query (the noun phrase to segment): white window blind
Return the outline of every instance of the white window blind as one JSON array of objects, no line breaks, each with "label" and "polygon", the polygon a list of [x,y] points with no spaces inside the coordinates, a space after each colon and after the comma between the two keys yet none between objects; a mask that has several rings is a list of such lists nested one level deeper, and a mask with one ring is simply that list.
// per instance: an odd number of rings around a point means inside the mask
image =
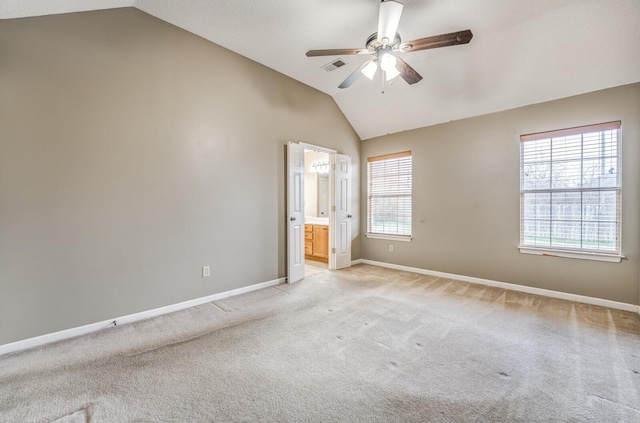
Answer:
[{"label": "white window blind", "polygon": [[620,132],[621,122],[617,121],[601,124],[521,136],[521,209],[520,246],[538,248],[620,255],[621,209]]},{"label": "white window blind", "polygon": [[405,236],[410,237],[412,228],[412,160],[411,151],[368,158],[367,170],[368,194],[367,213],[367,233],[373,234]]}]

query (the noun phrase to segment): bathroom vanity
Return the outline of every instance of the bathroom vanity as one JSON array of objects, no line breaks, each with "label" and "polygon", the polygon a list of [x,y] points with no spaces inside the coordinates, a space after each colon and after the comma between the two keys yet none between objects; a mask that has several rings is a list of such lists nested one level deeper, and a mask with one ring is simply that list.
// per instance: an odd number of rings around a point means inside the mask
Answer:
[{"label": "bathroom vanity", "polygon": [[326,224],[321,221],[305,222],[305,258],[311,260],[319,261],[328,263],[328,242],[329,238],[328,223],[328,218]]}]

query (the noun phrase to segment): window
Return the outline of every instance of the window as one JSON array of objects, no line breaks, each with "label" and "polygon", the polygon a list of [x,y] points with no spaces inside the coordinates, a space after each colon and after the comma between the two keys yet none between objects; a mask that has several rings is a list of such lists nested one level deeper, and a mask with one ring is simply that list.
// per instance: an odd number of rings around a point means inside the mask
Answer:
[{"label": "window", "polygon": [[621,203],[620,138],[620,121],[555,131],[521,136],[521,203],[520,248],[530,248],[620,256]]},{"label": "window", "polygon": [[368,158],[367,171],[368,194],[367,209],[367,236],[372,237],[381,236],[386,238],[392,237],[407,241],[411,239],[412,223],[412,160],[411,151]]}]

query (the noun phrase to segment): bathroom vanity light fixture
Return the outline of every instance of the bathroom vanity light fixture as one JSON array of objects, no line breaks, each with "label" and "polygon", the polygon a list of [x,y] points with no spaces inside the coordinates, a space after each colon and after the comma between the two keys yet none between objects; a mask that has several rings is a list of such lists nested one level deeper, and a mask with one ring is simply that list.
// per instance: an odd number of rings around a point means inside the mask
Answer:
[{"label": "bathroom vanity light fixture", "polygon": [[328,173],[329,169],[329,163],[326,161],[322,162],[314,162],[312,165],[313,171],[317,173]]}]

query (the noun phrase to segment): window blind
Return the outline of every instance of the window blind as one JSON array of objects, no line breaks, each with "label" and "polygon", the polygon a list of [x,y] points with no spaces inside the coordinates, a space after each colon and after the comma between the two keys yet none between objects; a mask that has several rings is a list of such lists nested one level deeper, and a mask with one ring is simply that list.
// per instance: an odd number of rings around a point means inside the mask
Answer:
[{"label": "window blind", "polygon": [[521,136],[521,210],[520,247],[546,248],[620,255],[621,208],[620,133],[621,122],[617,121],[601,124]]},{"label": "window blind", "polygon": [[406,236],[411,236],[412,210],[412,160],[411,151],[368,158],[367,169],[368,192],[367,215],[367,232],[371,234],[380,234]]}]

